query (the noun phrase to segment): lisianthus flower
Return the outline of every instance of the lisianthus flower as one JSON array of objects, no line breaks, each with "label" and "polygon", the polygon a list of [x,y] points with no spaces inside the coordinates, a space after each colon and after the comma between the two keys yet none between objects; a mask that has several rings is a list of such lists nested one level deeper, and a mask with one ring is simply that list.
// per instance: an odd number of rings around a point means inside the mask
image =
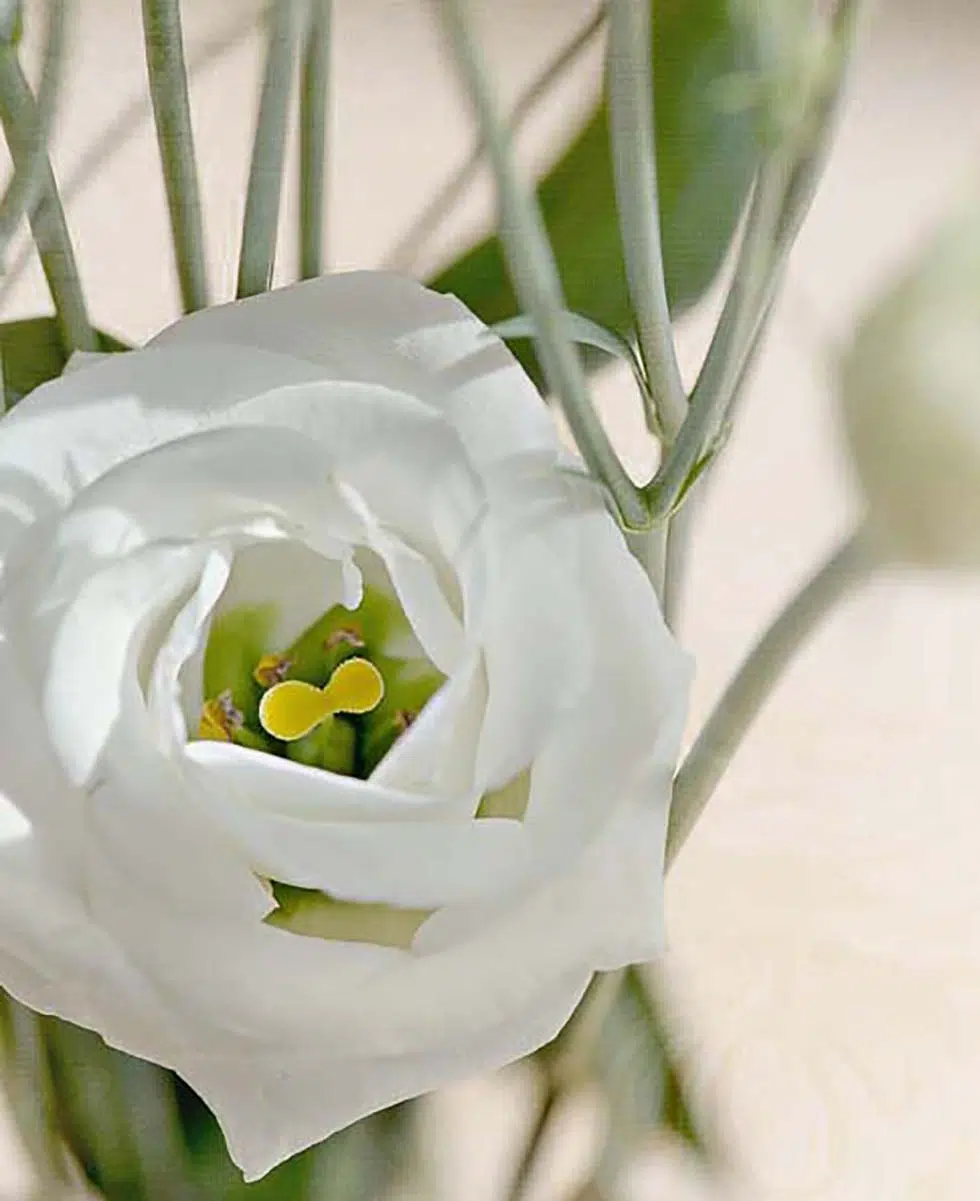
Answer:
[{"label": "lisianthus flower", "polygon": [[0,423],[0,983],[25,1003],[100,1032],[111,1045],[176,1070],[216,1112],[234,1157],[250,1179],[368,1112],[528,1053],[555,1036],[595,972],[657,955],[663,940],[662,860],[670,783],[684,716],[690,671],[597,488],[559,449],[545,405],[506,349],[458,302],[386,273],[327,278],[183,319],[142,350],[103,358],[39,389]]}]

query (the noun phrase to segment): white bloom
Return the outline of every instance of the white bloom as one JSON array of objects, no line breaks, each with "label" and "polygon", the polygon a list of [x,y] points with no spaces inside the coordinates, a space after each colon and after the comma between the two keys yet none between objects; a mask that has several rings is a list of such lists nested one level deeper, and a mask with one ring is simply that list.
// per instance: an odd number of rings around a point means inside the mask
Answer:
[{"label": "white bloom", "polygon": [[[107,358],[43,387],[0,423],[0,982],[27,1004],[100,1031],[112,1045],[176,1069],[216,1111],[236,1160],[250,1178],[370,1111],[531,1052],[563,1025],[593,972],[654,956],[662,946],[662,857],[670,781],[684,715],[690,667],[664,627],[653,593],[589,481],[563,467],[545,407],[506,350],[457,302],[386,274],[328,278],[184,319],[142,351]],[[348,656],[373,663],[334,681],[313,733],[294,743],[273,742],[257,713],[261,689],[293,677],[321,686]]]},{"label": "white bloom", "polygon": [[870,521],[883,550],[896,559],[926,566],[980,568],[980,211],[975,193],[963,210],[950,219],[861,326],[842,368],[842,397],[846,430],[857,471],[868,500]]}]

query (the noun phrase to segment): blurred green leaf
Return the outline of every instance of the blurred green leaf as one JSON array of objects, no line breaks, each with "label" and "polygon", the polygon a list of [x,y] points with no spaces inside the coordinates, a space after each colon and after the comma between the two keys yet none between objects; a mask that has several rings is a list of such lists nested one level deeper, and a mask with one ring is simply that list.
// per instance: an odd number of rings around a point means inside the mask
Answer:
[{"label": "blurred green leaf", "polygon": [[406,1102],[369,1117],[303,1153],[294,1156],[255,1183],[245,1184],[238,1168],[232,1163],[216,1120],[196,1094],[173,1073],[108,1047],[97,1034],[54,1018],[39,1018],[0,992],[0,1048],[16,1048],[11,1021],[23,1016],[39,1023],[41,1047],[50,1076],[49,1091],[58,1135],[64,1139],[88,1182],[108,1201],[328,1201],[377,1201],[412,1166],[415,1144],[415,1106]]},{"label": "blurred green leaf", "polygon": [[[655,0],[653,44],[655,106],[662,234],[668,296],[674,316],[684,312],[703,295],[717,273],[731,241],[757,162],[757,139],[753,114],[724,108],[722,82],[751,64],[750,42],[731,15],[728,0]],[[538,197],[560,267],[568,308],[622,333],[630,330],[632,321],[621,255],[605,106],[601,105],[538,186]],[[517,315],[518,309],[497,238],[489,237],[435,277],[430,286],[457,295],[489,325]],[[533,361],[530,348],[519,350],[526,365]]]},{"label": "blurred green leaf", "polygon": [[20,0],[0,0],[0,42],[4,42],[15,46],[20,44],[23,34],[23,14]]},{"label": "blurred green leaf", "polygon": [[715,1151],[693,1106],[672,1032],[668,1007],[655,978],[640,968],[631,968],[626,971],[614,1005],[604,1024],[597,1059],[597,1070],[610,1104],[615,1132],[624,1142],[639,1145],[658,1129],[667,1129],[683,1140],[708,1164],[715,1158]]},{"label": "blurred green leaf", "polygon": [[[57,322],[54,317],[37,317],[0,324],[0,359],[5,407],[9,409],[35,388],[61,374],[66,362]],[[98,333],[101,351],[108,352],[128,349],[123,343],[105,333]]]}]

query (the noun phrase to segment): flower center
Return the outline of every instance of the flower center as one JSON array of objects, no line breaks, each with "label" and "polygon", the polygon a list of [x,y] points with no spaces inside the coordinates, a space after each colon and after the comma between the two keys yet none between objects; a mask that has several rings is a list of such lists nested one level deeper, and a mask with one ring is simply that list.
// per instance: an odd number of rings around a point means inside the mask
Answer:
[{"label": "flower center", "polygon": [[445,679],[423,655],[399,606],[387,592],[368,586],[356,611],[335,604],[281,651],[269,647],[277,616],[274,605],[239,606],[214,618],[204,657],[204,701],[200,709],[196,734],[199,739],[230,742],[340,774],[367,778]]},{"label": "flower center", "polygon": [[282,679],[265,692],[259,705],[259,720],[264,730],[272,736],[286,742],[294,742],[311,733],[326,720],[339,713],[358,715],[368,713],[377,707],[384,695],[384,681],[378,669],[367,659],[355,657],[345,661],[334,671],[325,687],[321,689],[302,680]]}]

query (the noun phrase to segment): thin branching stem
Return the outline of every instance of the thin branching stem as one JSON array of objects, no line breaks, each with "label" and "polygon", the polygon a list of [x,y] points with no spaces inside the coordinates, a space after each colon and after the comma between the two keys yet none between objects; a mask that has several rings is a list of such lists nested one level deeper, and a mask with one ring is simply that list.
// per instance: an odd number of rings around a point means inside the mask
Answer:
[{"label": "thin branching stem", "polygon": [[669,443],[682,425],[688,404],[678,365],[667,298],[661,239],[655,144],[651,42],[651,0],[608,0],[608,43],[607,95],[616,196],[626,276],[636,322],[639,343],[660,425]]},{"label": "thin branching stem", "polygon": [[593,405],[580,358],[568,334],[560,278],[540,210],[520,178],[510,139],[499,113],[494,92],[483,57],[472,32],[466,0],[435,0],[464,86],[480,126],[495,179],[500,213],[500,238],[518,299],[534,325],[538,352],[549,387],[559,401],[577,445],[594,477],[605,485],[622,522],[627,528],[644,528],[648,523],[646,506],[640,489],[633,483],[612,446]]},{"label": "thin branching stem", "polygon": [[[419,257],[432,235],[439,229],[479,170],[484,157],[484,143],[480,138],[466,159],[429,202],[410,228],[387,256],[386,265],[390,270],[410,272],[417,267]],[[601,7],[560,49],[520,95],[507,119],[508,135],[515,138],[536,109],[539,102],[578,60],[595,39],[605,23],[605,11]]]},{"label": "thin branching stem", "polygon": [[758,173],[731,284],[721,316],[691,398],[688,412],[677,438],[646,491],[653,521],[661,520],[672,512],[688,488],[698,463],[725,428],[765,326],[793,243],[810,206],[825,162],[850,67],[861,8],[860,0],[844,0],[834,13],[827,76],[796,129],[787,132],[769,152]]}]

